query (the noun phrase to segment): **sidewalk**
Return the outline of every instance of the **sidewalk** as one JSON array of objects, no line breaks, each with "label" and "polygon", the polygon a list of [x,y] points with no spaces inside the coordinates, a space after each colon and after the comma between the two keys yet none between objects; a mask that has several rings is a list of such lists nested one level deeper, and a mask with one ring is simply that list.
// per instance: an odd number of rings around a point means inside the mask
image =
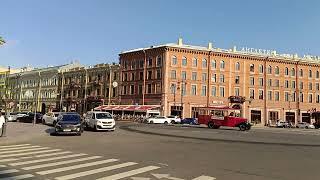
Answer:
[{"label": "sidewalk", "polygon": [[34,138],[49,136],[50,135],[49,132],[51,128],[51,127],[44,125],[40,124],[36,124],[34,125],[30,123],[9,122],[8,122],[7,127],[6,137],[0,137],[0,144],[17,143],[15,142],[27,141]]}]

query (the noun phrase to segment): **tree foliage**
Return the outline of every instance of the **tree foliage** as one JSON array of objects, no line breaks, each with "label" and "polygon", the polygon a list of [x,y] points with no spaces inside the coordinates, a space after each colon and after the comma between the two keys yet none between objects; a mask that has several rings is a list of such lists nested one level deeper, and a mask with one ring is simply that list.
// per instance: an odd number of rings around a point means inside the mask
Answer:
[{"label": "tree foliage", "polygon": [[0,46],[6,43],[4,39],[0,36]]}]

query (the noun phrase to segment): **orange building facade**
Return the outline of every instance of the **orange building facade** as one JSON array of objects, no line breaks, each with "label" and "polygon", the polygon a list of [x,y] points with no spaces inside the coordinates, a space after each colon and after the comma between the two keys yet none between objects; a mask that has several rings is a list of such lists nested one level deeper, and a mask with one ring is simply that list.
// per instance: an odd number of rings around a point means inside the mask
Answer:
[{"label": "orange building facade", "polygon": [[120,94],[121,104],[144,104],[161,105],[162,115],[176,114],[185,117],[197,117],[196,107],[230,105],[228,97],[233,96],[243,96],[247,100],[241,106],[243,114],[250,122],[263,125],[273,124],[278,120],[285,120],[295,124],[302,121],[311,122],[310,112],[320,108],[320,92],[319,87],[320,79],[319,75],[320,57],[316,56],[307,56],[301,57],[297,55],[279,54],[275,51],[247,48],[236,49],[236,47],[226,50],[213,47],[210,42],[207,47],[186,45],[179,39],[178,43],[174,43],[131,50],[120,53]]}]

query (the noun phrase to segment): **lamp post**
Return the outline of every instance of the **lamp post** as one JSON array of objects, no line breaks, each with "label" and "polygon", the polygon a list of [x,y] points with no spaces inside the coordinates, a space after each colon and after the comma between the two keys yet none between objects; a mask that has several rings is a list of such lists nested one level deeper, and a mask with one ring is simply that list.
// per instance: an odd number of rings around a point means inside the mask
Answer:
[{"label": "lamp post", "polygon": [[8,66],[8,70],[6,74],[5,72],[5,96],[4,100],[5,108],[5,123],[3,124],[1,137],[6,137],[7,121],[7,107],[8,91],[8,84],[9,86],[8,80],[9,78],[8,77],[10,73],[10,66]]}]

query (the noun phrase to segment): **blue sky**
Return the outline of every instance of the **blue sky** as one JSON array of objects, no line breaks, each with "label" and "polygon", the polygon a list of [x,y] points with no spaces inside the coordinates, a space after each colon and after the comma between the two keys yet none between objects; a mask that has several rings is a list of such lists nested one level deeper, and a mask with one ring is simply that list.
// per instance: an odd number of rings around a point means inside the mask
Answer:
[{"label": "blue sky", "polygon": [[8,43],[0,49],[0,65],[5,66],[21,67],[29,64],[36,67],[50,65],[64,64],[76,59],[86,65],[99,63],[118,62],[118,56],[119,52],[130,49],[166,43],[176,42],[179,36],[183,38],[184,43],[189,44],[206,46],[209,41],[213,42],[214,46],[222,48],[241,47],[249,47],[276,50],[281,53],[298,53],[300,56],[304,54],[320,55],[320,1],[314,0],[305,1],[283,0],[267,0],[263,1],[247,0],[238,1],[192,0],[134,0],[85,0],[30,0],[26,1],[10,0],[1,0],[0,21],[0,36],[4,37]]}]

